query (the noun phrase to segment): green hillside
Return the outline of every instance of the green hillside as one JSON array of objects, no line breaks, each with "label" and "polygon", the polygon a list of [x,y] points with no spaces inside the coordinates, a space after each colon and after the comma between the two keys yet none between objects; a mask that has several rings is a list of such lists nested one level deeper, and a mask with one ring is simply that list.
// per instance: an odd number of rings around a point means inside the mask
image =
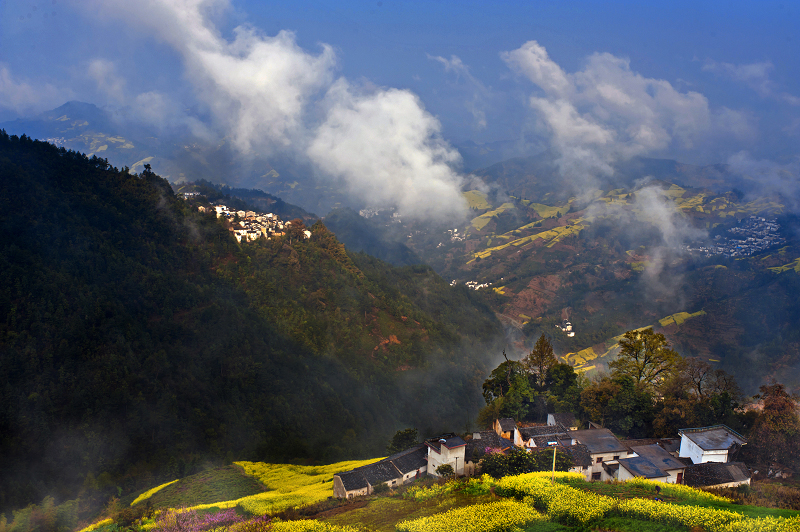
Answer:
[{"label": "green hillside", "polygon": [[[581,474],[557,472],[553,483],[550,472],[531,473],[494,479],[485,474],[482,478],[443,481],[424,480],[381,494],[349,500],[320,501],[314,496],[306,496],[306,482],[285,466],[257,464],[261,469],[276,469],[286,481],[282,482],[281,496],[297,501],[293,511],[275,510],[272,506],[250,506],[251,497],[269,497],[269,491],[236,501],[220,499],[215,505],[189,506],[184,502],[183,531],[199,532],[207,521],[228,520],[220,530],[238,531],[250,529],[260,522],[275,531],[296,530],[327,532],[430,532],[456,530],[483,532],[517,530],[528,532],[600,530],[624,532],[642,530],[663,532],[684,531],[725,532],[729,531],[790,532],[800,528],[800,511],[786,508],[796,506],[796,489],[758,483],[747,490],[705,491],[681,485],[666,484],[640,479],[619,483],[586,482]],[[178,483],[156,488],[151,496],[84,529],[110,532],[127,518],[133,530],[167,531],[175,519],[175,512],[152,513],[160,508],[177,508],[154,500],[162,493],[175,487]],[[190,477],[182,481],[189,490],[203,482],[198,478]],[[325,476],[339,470],[348,464],[332,464]],[[216,485],[222,481],[211,474],[204,479]],[[752,504],[756,501],[773,506],[769,508]],[[149,500],[152,509],[148,511],[144,504]]]},{"label": "green hillside", "polygon": [[501,329],[481,297],[463,288],[452,288],[428,267],[414,266],[398,269],[365,255],[351,255],[321,223],[311,226],[312,238],[297,237],[303,225],[285,237],[240,246],[214,214],[203,214],[174,195],[169,184],[147,168],[138,174],[112,168],[103,160],[2,133],[0,139],[0,192],[3,250],[0,256],[0,307],[5,318],[0,328],[0,509],[18,508],[51,494],[61,501],[83,492],[87,498],[131,493],[154,476],[163,482],[199,471],[203,466],[237,459],[321,461],[379,455],[393,431],[410,425],[429,431],[460,429],[481,407],[480,383],[488,370],[484,362],[498,351],[490,343]]},{"label": "green hillside", "polygon": [[[542,332],[551,337],[559,354],[580,370],[602,369],[614,354],[615,338],[628,330],[654,325],[686,356],[699,356],[734,374],[747,392],[752,394],[770,375],[792,387],[800,385],[796,368],[800,360],[800,336],[795,325],[800,319],[800,280],[795,259],[800,255],[797,217],[786,211],[787,198],[747,195],[733,187],[739,184],[721,168],[678,165],[673,162],[643,159],[622,164],[614,176],[600,183],[605,189],[575,194],[557,174],[546,153],[535,157],[509,160],[475,172],[495,188],[478,203],[473,192],[464,192],[472,208],[472,219],[458,228],[458,239],[446,234],[408,239],[409,246],[447,280],[490,284],[492,306],[506,323],[525,334],[515,347],[523,355]],[[714,238],[734,235],[741,221],[753,215],[777,219],[783,244],[750,256],[729,258],[685,251],[688,244],[711,246]],[[557,328],[567,318],[573,325],[574,337]],[[685,321],[682,313],[705,309],[706,314]]]}]

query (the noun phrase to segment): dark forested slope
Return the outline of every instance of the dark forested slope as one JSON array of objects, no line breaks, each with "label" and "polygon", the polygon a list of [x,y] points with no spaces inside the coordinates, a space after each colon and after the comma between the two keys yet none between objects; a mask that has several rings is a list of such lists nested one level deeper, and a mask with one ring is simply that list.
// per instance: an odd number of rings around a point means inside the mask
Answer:
[{"label": "dark forested slope", "polygon": [[0,131],[0,313],[0,510],[21,506],[51,493],[61,500],[82,490],[131,490],[147,475],[181,476],[194,470],[202,461],[229,459],[331,459],[380,453],[391,432],[407,424],[432,429],[459,428],[481,407],[480,385],[486,374],[487,341],[500,332],[492,312],[466,290],[452,289],[427,267],[396,269],[366,255],[350,255],[322,224],[313,225],[311,239],[303,238],[299,221],[285,238],[240,246],[216,217],[199,213],[186,202],[175,197],[168,183],[147,168],[139,175],[109,167],[107,162]]}]

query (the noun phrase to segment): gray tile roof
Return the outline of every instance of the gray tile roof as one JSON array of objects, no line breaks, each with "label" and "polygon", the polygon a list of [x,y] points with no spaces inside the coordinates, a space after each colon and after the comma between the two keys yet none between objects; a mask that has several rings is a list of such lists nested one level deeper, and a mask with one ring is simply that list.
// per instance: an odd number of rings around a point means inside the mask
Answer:
[{"label": "gray tile roof", "polygon": [[403,475],[418,469],[427,466],[427,446],[420,444],[409,449],[386,458],[386,460],[391,462]]},{"label": "gray tile roof", "polygon": [[619,466],[624,468],[634,476],[649,478],[654,478],[667,477],[671,470],[683,469],[686,467],[684,463],[675,458],[667,451],[657,444],[651,444],[651,445],[637,446],[631,449],[640,456],[628,458],[623,458],[618,460]]},{"label": "gray tile roof", "polygon": [[622,442],[630,448],[634,447],[657,444],[663,448],[668,452],[672,453],[673,452],[677,453],[680,446],[680,438],[645,438],[641,439],[630,439],[622,440]]},{"label": "gray tile roof", "polygon": [[362,473],[368,482],[373,486],[375,486],[388,481],[402,477],[401,473],[391,462],[383,460],[363,467]]},{"label": "gray tile roof", "polygon": [[592,460],[588,448],[581,443],[573,445],[562,447],[572,457],[574,466],[588,467],[592,465]]},{"label": "gray tile roof", "polygon": [[516,427],[516,421],[512,418],[504,418],[499,420],[499,422],[502,432],[508,432],[513,431]]},{"label": "gray tile roof", "polygon": [[526,439],[556,435],[567,437],[568,429],[559,423],[555,425],[548,425],[528,427],[524,427],[519,429],[520,434]]},{"label": "gray tile roof", "polygon": [[591,454],[625,452],[629,449],[621,442],[614,435],[609,429],[586,429],[588,430],[568,431],[568,435],[579,442],[585,445]]},{"label": "gray tile roof", "polygon": [[443,446],[450,450],[454,449],[461,446],[465,446],[466,442],[459,436],[450,433],[444,435],[439,438],[426,439],[425,444],[432,448],[437,452],[441,452],[441,446]]},{"label": "gray tile roof", "polygon": [[[396,454],[377,462],[348,471],[336,474],[341,479],[346,491],[351,491],[366,488],[368,484],[374,486],[396,479],[402,478],[403,474],[419,468],[427,463],[424,459],[427,455],[425,446],[420,445],[410,449]],[[404,468],[419,464],[421,459],[422,465],[403,471],[397,464]]]},{"label": "gray tile roof", "polygon": [[577,426],[577,422],[576,418],[574,414],[569,412],[562,413],[553,413],[548,415],[552,415],[556,423],[562,425],[566,427]]},{"label": "gray tile roof", "polygon": [[344,472],[334,475],[340,478],[346,491],[351,491],[366,488],[368,485],[365,477],[361,471],[355,470]]},{"label": "gray tile roof", "polygon": [[514,443],[510,440],[499,436],[493,431],[482,431],[473,434],[473,438],[466,442],[465,457],[467,461],[471,461],[476,448],[484,451],[488,448],[506,450],[514,447]]},{"label": "gray tile roof", "polygon": [[724,425],[717,425],[708,427],[680,429],[679,434],[690,439],[702,449],[707,451],[712,450],[726,450],[736,445],[743,445],[747,443],[746,439],[736,432]]},{"label": "gray tile roof", "polygon": [[692,465],[687,467],[684,474],[684,484],[694,487],[711,486],[736,482],[746,482],[751,476],[747,466],[741,462],[730,462],[726,463],[709,462],[705,463]]},{"label": "gray tile roof", "polygon": [[682,469],[686,467],[684,463],[678,460],[667,451],[657,444],[632,447],[630,448],[641,457],[647,458],[649,460],[658,467],[666,471],[677,469]]}]

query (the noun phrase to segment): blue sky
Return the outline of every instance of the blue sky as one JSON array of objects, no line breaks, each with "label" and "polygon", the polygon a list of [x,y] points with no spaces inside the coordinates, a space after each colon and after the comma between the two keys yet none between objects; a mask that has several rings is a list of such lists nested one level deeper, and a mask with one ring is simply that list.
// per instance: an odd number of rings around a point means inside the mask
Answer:
[{"label": "blue sky", "polygon": [[[523,154],[551,148],[559,155],[565,175],[602,174],[617,160],[637,156],[669,157],[702,165],[723,162],[796,170],[800,133],[800,59],[797,55],[800,2],[521,2],[317,1],[271,2],[228,0],[11,0],[0,3],[0,121],[28,116],[74,99],[127,110],[130,116],[159,130],[179,127],[201,138],[226,137],[243,153],[287,151],[309,159],[320,171],[359,187],[372,186],[369,176],[388,165],[390,173],[408,168],[428,181],[448,185],[461,180],[452,146],[462,142],[506,142],[512,152]],[[351,163],[340,156],[344,149],[385,155]]]}]

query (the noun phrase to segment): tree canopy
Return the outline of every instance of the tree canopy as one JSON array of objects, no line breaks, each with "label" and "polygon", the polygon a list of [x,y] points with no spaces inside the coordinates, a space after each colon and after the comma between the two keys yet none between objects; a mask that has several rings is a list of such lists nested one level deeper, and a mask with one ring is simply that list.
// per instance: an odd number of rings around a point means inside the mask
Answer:
[{"label": "tree canopy", "polygon": [[627,331],[619,342],[620,351],[615,360],[608,364],[614,375],[630,377],[636,385],[640,385],[655,390],[678,371],[682,362],[682,358],[670,345],[662,333],[656,333],[650,328],[640,330]]}]

